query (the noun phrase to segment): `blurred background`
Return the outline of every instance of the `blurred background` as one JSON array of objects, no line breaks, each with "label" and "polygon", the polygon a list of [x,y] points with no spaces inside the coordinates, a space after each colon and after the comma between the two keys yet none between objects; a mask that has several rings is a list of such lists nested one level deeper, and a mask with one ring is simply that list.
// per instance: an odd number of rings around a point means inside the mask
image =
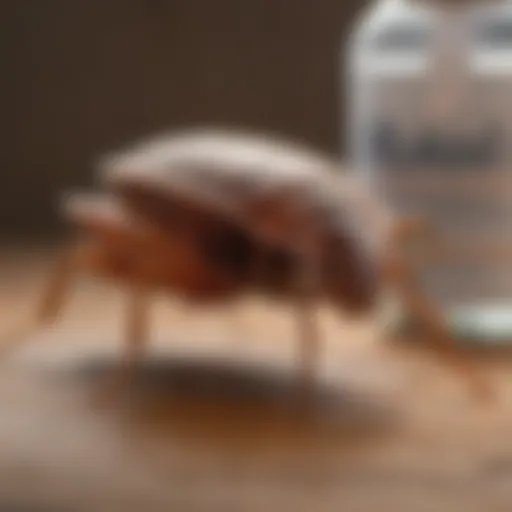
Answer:
[{"label": "blurred background", "polygon": [[339,120],[345,106],[340,100],[340,89],[345,85],[339,77],[348,28],[365,2],[358,0],[219,0],[215,1],[195,0],[78,0],[71,2],[63,0],[5,0],[0,3],[0,48],[3,71],[1,105],[3,131],[0,152],[3,185],[0,189],[0,235],[12,237],[56,232],[65,225],[58,217],[57,202],[64,189],[92,183],[95,159],[106,151],[160,130],[199,123],[236,125],[266,129],[305,138],[320,148],[339,151],[342,138]]}]

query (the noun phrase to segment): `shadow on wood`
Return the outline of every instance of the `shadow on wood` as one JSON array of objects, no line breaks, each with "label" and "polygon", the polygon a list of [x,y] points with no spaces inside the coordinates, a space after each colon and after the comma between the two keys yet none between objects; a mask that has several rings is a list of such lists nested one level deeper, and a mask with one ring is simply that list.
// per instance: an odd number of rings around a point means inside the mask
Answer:
[{"label": "shadow on wood", "polygon": [[[166,435],[208,441],[228,438],[231,442],[264,439],[268,446],[290,444],[297,446],[298,441],[321,444],[346,440],[366,439],[388,433],[398,424],[399,412],[381,396],[372,396],[366,392],[343,385],[320,381],[312,394],[304,394],[294,371],[245,364],[236,361],[178,357],[168,358],[148,359],[142,364],[136,376],[116,403],[110,404],[108,413],[117,415],[133,428]],[[100,386],[115,370],[116,361],[97,358],[82,362],[66,376],[80,380],[80,385],[89,390],[95,386]]]}]

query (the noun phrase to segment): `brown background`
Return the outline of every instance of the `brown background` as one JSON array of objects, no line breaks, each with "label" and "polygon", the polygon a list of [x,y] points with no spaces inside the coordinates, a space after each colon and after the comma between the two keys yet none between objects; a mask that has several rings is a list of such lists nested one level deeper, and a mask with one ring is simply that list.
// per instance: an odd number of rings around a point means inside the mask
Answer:
[{"label": "brown background", "polygon": [[307,138],[322,148],[340,150],[340,48],[347,38],[347,30],[362,2],[354,0],[1,0],[0,5],[0,58],[3,65],[1,103],[3,126],[1,157],[2,186],[0,190],[0,235],[51,231],[63,225],[56,214],[59,195],[64,188],[86,185],[92,181],[94,159],[105,151],[152,132],[193,123],[222,123],[270,129]]}]

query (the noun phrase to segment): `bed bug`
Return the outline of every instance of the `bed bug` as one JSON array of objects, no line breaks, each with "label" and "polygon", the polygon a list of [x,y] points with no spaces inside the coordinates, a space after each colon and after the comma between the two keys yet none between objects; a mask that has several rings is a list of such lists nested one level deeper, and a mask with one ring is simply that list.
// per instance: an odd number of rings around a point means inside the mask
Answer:
[{"label": "bed bug", "polygon": [[202,305],[234,301],[246,295],[258,294],[294,303],[299,330],[299,374],[306,384],[313,382],[319,349],[319,338],[315,308],[319,300],[325,300],[340,310],[359,314],[373,311],[383,288],[393,287],[400,293],[410,311],[423,325],[434,347],[482,390],[486,385],[455,349],[436,307],[427,300],[415,284],[412,269],[406,263],[400,250],[401,244],[426,225],[420,220],[398,220],[350,173],[344,172],[338,159],[311,148],[308,144],[265,134],[222,129],[195,129],[150,138],[102,159],[99,168],[100,185],[98,193],[69,195],[65,203],[64,213],[79,229],[84,237],[65,252],[30,328],[52,322],[62,307],[69,279],[76,270],[87,271],[128,285],[130,295],[127,317],[125,360],[130,367],[139,360],[146,341],[148,298],[156,290],[179,296],[192,303]]}]

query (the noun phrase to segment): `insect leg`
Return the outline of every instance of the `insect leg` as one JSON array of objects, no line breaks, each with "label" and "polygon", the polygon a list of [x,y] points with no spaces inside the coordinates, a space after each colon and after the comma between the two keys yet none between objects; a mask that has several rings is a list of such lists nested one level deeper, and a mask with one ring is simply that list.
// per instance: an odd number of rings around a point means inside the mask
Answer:
[{"label": "insect leg", "polygon": [[[254,341],[253,333],[255,327],[252,321],[250,308],[247,303],[247,297],[244,293],[233,305],[231,324],[232,328],[232,336],[237,347],[242,339],[247,342]],[[248,277],[249,289],[254,293],[259,287],[264,286],[265,280],[265,256],[268,249],[264,244],[258,244],[254,251],[252,260],[249,267]]]},{"label": "insect leg", "polygon": [[128,300],[125,319],[124,344],[122,356],[118,366],[109,380],[106,387],[102,388],[98,397],[100,405],[107,405],[112,399],[129,386],[133,379],[144,354],[144,350],[148,339],[148,295],[145,287],[135,285],[128,295]]},{"label": "insect leg", "polygon": [[313,387],[315,378],[319,353],[320,337],[318,327],[318,321],[316,313],[316,304],[313,298],[303,295],[298,298],[296,312],[299,331],[299,359],[301,378],[306,389],[310,389]]},{"label": "insect leg", "polygon": [[318,246],[316,236],[305,236],[300,250],[297,280],[298,284],[296,308],[297,322],[299,330],[299,360],[302,382],[306,391],[313,391],[317,368],[321,341],[317,317],[318,293],[321,278],[319,256],[317,252]]},{"label": "insect leg", "polygon": [[146,343],[148,340],[148,312],[147,293],[142,287],[136,287],[128,298],[125,338],[126,342],[125,351],[125,361],[128,366],[132,366],[141,360]]},{"label": "insect leg", "polygon": [[26,340],[31,334],[56,320],[65,303],[68,290],[71,279],[80,266],[81,260],[85,254],[82,250],[82,246],[75,246],[63,252],[52,274],[49,282],[38,305],[32,318],[4,335],[0,339],[0,349],[3,353]]},{"label": "insect leg", "polygon": [[415,281],[411,266],[402,261],[395,260],[388,265],[388,277],[397,288],[409,312],[423,328],[430,345],[443,360],[467,379],[477,395],[482,398],[491,398],[493,394],[488,382],[481,376],[456,346],[441,311],[421,292]]}]

